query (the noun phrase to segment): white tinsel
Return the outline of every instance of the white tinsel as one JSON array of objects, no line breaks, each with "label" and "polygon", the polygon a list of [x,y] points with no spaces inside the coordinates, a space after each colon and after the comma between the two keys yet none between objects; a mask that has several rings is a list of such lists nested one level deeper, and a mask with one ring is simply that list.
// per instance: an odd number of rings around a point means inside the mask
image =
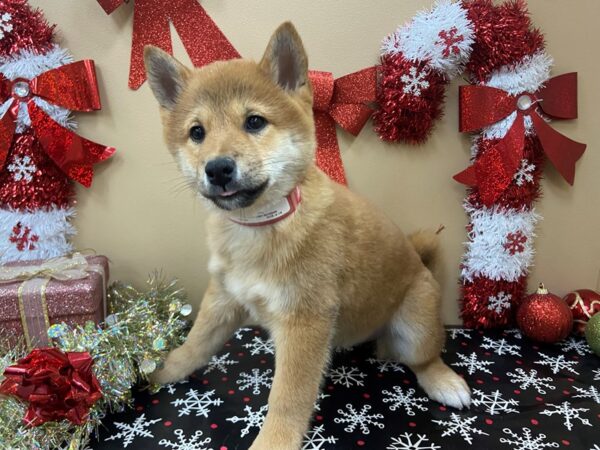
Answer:
[{"label": "white tinsel", "polygon": [[[475,276],[482,276],[492,280],[504,280],[513,282],[523,275],[527,274],[534,257],[533,242],[536,223],[542,218],[535,211],[508,209],[504,209],[499,206],[477,209],[468,204],[464,207],[470,217],[470,221],[473,227],[469,234],[471,239],[466,245],[466,252],[463,258],[462,278],[466,281],[472,281]],[[523,251],[512,254],[505,247],[508,234],[521,232],[527,239],[523,246]]]}]

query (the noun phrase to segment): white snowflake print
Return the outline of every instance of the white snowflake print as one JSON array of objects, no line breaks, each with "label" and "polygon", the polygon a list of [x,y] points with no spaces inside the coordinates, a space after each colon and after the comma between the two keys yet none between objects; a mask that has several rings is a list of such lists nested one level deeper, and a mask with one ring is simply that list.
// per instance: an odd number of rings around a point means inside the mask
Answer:
[{"label": "white snowflake print", "polygon": [[563,355],[552,357],[538,351],[539,356],[543,359],[533,362],[536,364],[547,366],[551,369],[553,374],[557,374],[563,369],[568,371],[574,374],[579,375],[577,371],[572,368],[573,365],[577,365],[579,363],[576,361],[566,361]]},{"label": "white snowflake print", "polygon": [[554,390],[557,388],[550,383],[554,380],[550,377],[538,377],[536,369],[530,369],[529,374],[520,368],[516,368],[514,373],[508,372],[507,376],[511,377],[510,381],[514,383],[520,383],[520,389],[524,390],[532,386],[539,394],[546,394],[546,389]]},{"label": "white snowflake print", "polygon": [[574,386],[572,387],[580,393],[577,395],[573,395],[573,398],[588,398],[594,401],[595,403],[600,404],[600,392],[595,386],[591,386],[587,389]]},{"label": "white snowflake print", "polygon": [[33,175],[37,170],[37,168],[29,156],[25,155],[26,156],[15,156],[12,161],[12,163],[7,166],[7,170],[12,173],[13,181],[19,181],[24,180],[27,184],[33,180]]},{"label": "white snowflake print", "polygon": [[535,166],[526,159],[522,159],[519,168],[515,173],[513,177],[517,186],[522,186],[527,183],[531,183],[534,181],[533,172],[535,170]]},{"label": "white snowflake print", "polygon": [[516,445],[512,450],[540,450],[544,448],[558,448],[559,444],[555,442],[545,442],[546,436],[545,434],[540,434],[536,436],[532,436],[530,428],[522,427],[523,433],[521,436],[507,428],[503,428],[503,432],[508,435],[511,439],[503,437],[499,439],[501,443]]},{"label": "white snowflake print", "polygon": [[203,373],[205,375],[211,372],[216,369],[225,374],[227,373],[227,366],[234,365],[239,363],[239,361],[233,360],[229,358],[230,353],[227,353],[220,356],[215,355],[211,359]]},{"label": "white snowflake print", "polygon": [[421,96],[422,90],[427,89],[430,84],[425,78],[428,74],[424,71],[418,72],[416,67],[413,66],[409,69],[409,73],[401,76],[400,79],[404,85],[403,89],[403,93],[407,94],[411,94],[418,97]]},{"label": "white snowflake print", "polygon": [[243,437],[249,433],[250,428],[254,427],[259,428],[261,427],[264,420],[268,405],[264,405],[257,410],[253,411],[251,406],[247,405],[243,408],[247,415],[243,417],[236,416],[225,419],[233,423],[242,422],[246,423],[245,429],[244,427],[241,432],[241,436]]},{"label": "white snowflake print", "polygon": [[308,431],[303,442],[302,450],[325,450],[324,445],[329,443],[334,445],[338,440],[333,436],[324,436],[324,425],[321,424],[312,428],[312,429]]},{"label": "white snowflake print", "polygon": [[436,450],[441,449],[441,447],[430,442],[426,435],[416,434],[413,440],[413,433],[405,433],[396,438],[392,438],[391,444],[385,450]]},{"label": "white snowflake print", "polygon": [[314,404],[314,410],[317,411],[321,411],[321,401],[325,399],[326,398],[331,397],[331,395],[322,393],[319,393],[317,399]]},{"label": "white snowflake print", "polygon": [[174,450],[211,450],[205,447],[207,445],[212,441],[210,437],[201,440],[203,433],[201,430],[196,431],[189,439],[186,438],[183,429],[178,429],[173,432],[177,438],[177,442],[173,442],[169,440],[165,439],[159,440],[159,445],[170,448]]},{"label": "white snowflake print", "polygon": [[105,438],[105,440],[113,440],[122,439],[123,448],[125,448],[134,441],[137,437],[153,438],[155,436],[147,428],[156,423],[161,421],[163,419],[160,418],[152,420],[147,420],[145,417],[145,413],[143,413],[131,424],[120,422],[115,422],[114,424],[117,429],[122,431],[118,433]]},{"label": "white snowflake print", "polygon": [[471,330],[462,328],[453,328],[448,330],[450,338],[454,340],[459,336],[461,336],[467,339],[471,339],[471,335],[470,334]]},{"label": "white snowflake print", "polygon": [[488,296],[488,304],[487,309],[493,311],[497,314],[501,314],[505,310],[511,309],[511,305],[510,301],[513,295],[501,291],[495,296]]},{"label": "white snowflake print", "polygon": [[259,368],[252,369],[252,373],[240,372],[239,378],[236,382],[239,386],[239,390],[244,390],[253,387],[252,393],[255,395],[259,395],[261,391],[261,385],[267,388],[271,388],[273,377],[271,376],[272,370],[268,369],[261,373]]},{"label": "white snowflake print", "polygon": [[346,406],[347,412],[339,408],[337,412],[341,416],[334,418],[334,422],[339,424],[342,423],[349,424],[343,429],[347,432],[352,432],[359,426],[363,434],[369,434],[370,432],[369,425],[382,429],[384,428],[384,424],[376,420],[385,417],[381,414],[367,414],[372,409],[371,405],[364,405],[358,412],[352,404],[348,403]]},{"label": "white snowflake print", "polygon": [[559,405],[549,403],[546,405],[554,408],[554,410],[546,409],[539,413],[543,415],[551,416],[556,414],[564,417],[564,424],[567,429],[571,432],[573,425],[572,420],[579,420],[583,425],[592,426],[588,419],[580,417],[580,413],[589,411],[589,408],[572,408],[570,401],[565,401]]},{"label": "white snowflake print", "polygon": [[211,410],[208,408],[211,406],[219,406],[224,402],[219,398],[212,398],[216,390],[207,391],[200,395],[196,389],[190,389],[186,394],[185,398],[180,398],[170,403],[173,405],[179,407],[178,412],[179,417],[186,415],[190,415],[193,411],[197,417],[202,416],[206,418]]},{"label": "white snowflake print", "polygon": [[164,388],[165,389],[166,389],[169,394],[173,395],[176,391],[176,386],[180,384],[185,384],[189,382],[188,380],[183,380],[181,381],[160,386],[159,390],[157,392]]},{"label": "white snowflake print", "polygon": [[481,371],[490,374],[492,373],[486,366],[494,364],[494,362],[490,361],[486,361],[478,360],[477,355],[474,351],[469,357],[460,353],[455,354],[460,358],[461,362],[453,363],[451,365],[459,367],[466,367],[469,375],[473,374],[477,371]]},{"label": "white snowflake print", "polygon": [[371,364],[378,366],[378,371],[382,373],[390,371],[393,372],[399,372],[404,373],[405,371],[404,366],[400,363],[396,361],[389,359],[384,359],[368,358],[367,361]]},{"label": "white snowflake print", "polygon": [[338,368],[336,368],[329,371],[328,376],[334,384],[340,384],[348,388],[355,386],[364,386],[364,381],[362,380],[366,377],[366,373],[361,372],[355,367],[348,368],[345,366],[341,366]]},{"label": "white snowflake print", "polygon": [[477,416],[467,417],[462,417],[455,413],[451,413],[450,420],[433,420],[431,421],[447,428],[441,434],[442,438],[448,436],[458,433],[468,444],[472,444],[472,434],[485,435],[490,435],[481,430],[472,426],[473,422],[477,419]]},{"label": "white snowflake print", "polygon": [[589,450],[600,450],[600,445],[596,444]]},{"label": "white snowflake print", "polygon": [[600,381],[600,367],[599,369],[595,369],[593,370],[594,376],[594,381]]},{"label": "white snowflake print", "polygon": [[520,347],[517,345],[510,344],[503,338],[496,340],[486,337],[484,337],[484,343],[480,346],[487,350],[492,350],[496,354],[501,356],[507,354],[505,355],[521,356],[520,351]]},{"label": "white snowflake print", "polygon": [[578,355],[582,356],[593,353],[591,349],[585,341],[584,339],[571,336],[566,339],[558,344],[563,352],[567,353],[572,350],[576,352]]},{"label": "white snowflake print", "polygon": [[504,333],[508,334],[506,335],[511,335],[516,339],[522,339],[522,334],[520,330],[516,328],[514,329],[508,329],[504,330]]},{"label": "white snowflake print", "polygon": [[393,386],[394,393],[386,390],[382,390],[382,393],[388,396],[382,399],[383,403],[392,403],[389,407],[390,411],[395,411],[400,408],[403,407],[407,415],[412,416],[416,415],[413,408],[415,408],[421,411],[427,411],[427,407],[421,404],[430,400],[426,397],[414,397],[415,389],[409,388],[405,394],[400,386]]},{"label": "white snowflake print", "polygon": [[252,328],[238,328],[234,333],[234,337],[238,340],[244,339],[243,338],[245,333],[249,331],[252,331]]},{"label": "white snowflake print", "polygon": [[473,395],[472,404],[475,406],[480,406],[484,407],[486,412],[491,415],[513,413],[519,413],[518,409],[512,408],[518,406],[519,402],[514,399],[504,399],[499,390],[494,391],[489,394],[487,394],[482,391],[477,389],[473,389]]},{"label": "white snowflake print", "polygon": [[250,349],[250,354],[253,355],[265,354],[265,355],[269,354],[274,355],[274,345],[271,339],[264,340],[256,335],[250,343],[244,344],[244,348]]},{"label": "white snowflake print", "polygon": [[5,36],[5,32],[8,33],[12,31],[13,30],[13,26],[10,22],[12,18],[12,14],[6,12],[0,16],[0,40],[2,40]]}]

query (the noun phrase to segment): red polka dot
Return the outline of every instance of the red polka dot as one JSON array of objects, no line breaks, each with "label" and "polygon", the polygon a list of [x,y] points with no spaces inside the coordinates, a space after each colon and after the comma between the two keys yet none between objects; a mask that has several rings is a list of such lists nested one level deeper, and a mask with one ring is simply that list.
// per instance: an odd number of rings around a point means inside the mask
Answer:
[{"label": "red polka dot", "polygon": [[408,423],[409,427],[415,427],[418,425],[414,422],[410,422]]},{"label": "red polka dot", "polygon": [[145,408],[142,406],[137,406],[136,409],[136,411],[141,411]]},{"label": "red polka dot", "polygon": [[244,396],[243,401],[247,403],[248,401],[249,403],[250,399],[249,397],[245,397]]},{"label": "red polka dot", "polygon": [[210,425],[210,428],[213,429],[217,429],[218,427],[218,425],[214,423]]},{"label": "red polka dot", "polygon": [[383,378],[384,374],[383,376],[383,373],[378,373],[377,376],[379,378]]},{"label": "red polka dot", "polygon": [[209,384],[209,380],[205,379],[201,382],[205,385]]},{"label": "red polka dot", "polygon": [[317,419],[315,420],[321,421],[323,420],[323,416],[319,415],[318,414],[315,418]]},{"label": "red polka dot", "polygon": [[370,394],[366,393],[364,393],[363,396],[365,399],[369,399],[370,398]]},{"label": "red polka dot", "polygon": [[230,395],[232,395],[236,392],[233,390],[229,390],[228,393]]},{"label": "red polka dot", "polygon": [[244,352],[238,352],[237,356],[242,357],[244,356]]},{"label": "red polka dot", "polygon": [[350,361],[354,364],[356,364],[357,361],[355,360],[357,359],[353,359]]},{"label": "red polka dot", "polygon": [[228,377],[225,376],[220,379],[224,382],[228,381]]},{"label": "red polka dot", "polygon": [[535,419],[532,419],[530,420],[531,424],[536,425],[540,424],[539,423],[539,421]]},{"label": "red polka dot", "polygon": [[492,425],[493,424],[493,420],[488,418],[486,420],[485,418],[485,423],[489,425]]},{"label": "red polka dot", "polygon": [[570,382],[574,382],[575,381],[574,378],[568,378],[566,379]]},{"label": "red polka dot", "polygon": [[575,355],[571,358],[574,360],[579,360],[579,357],[576,355]]},{"label": "red polka dot", "polygon": [[497,381],[496,382],[500,380],[500,378],[496,376],[494,376],[492,377],[493,381]]},{"label": "red polka dot", "polygon": [[491,355],[491,353],[486,351],[484,354],[484,355],[489,356]]},{"label": "red polka dot", "polygon": [[563,394],[567,396],[568,395],[570,395],[570,391],[569,391],[565,389],[565,390],[562,391]]},{"label": "red polka dot", "polygon": [[523,363],[523,361],[522,360],[518,360],[515,362],[519,365],[522,365]]},{"label": "red polka dot", "polygon": [[462,343],[461,341],[461,346],[466,347],[468,344],[467,343],[463,341]]},{"label": "red polka dot", "polygon": [[225,345],[225,347],[230,347],[231,345],[231,343],[227,342]]},{"label": "red polka dot", "polygon": [[225,446],[221,446],[219,450],[227,450],[229,449]]},{"label": "red polka dot", "polygon": [[535,344],[532,348],[535,350],[538,350],[540,348],[536,345]]},{"label": "red polka dot", "polygon": [[171,421],[165,421],[164,424],[164,426],[169,427],[173,424],[172,423]]},{"label": "red polka dot", "polygon": [[196,379],[198,377],[196,373],[192,373],[194,374],[190,375],[190,377]]},{"label": "red polka dot", "polygon": [[513,392],[518,395],[521,394],[521,391],[517,389],[516,388]]},{"label": "red polka dot", "polygon": [[332,389],[333,391],[334,387],[333,385],[329,385],[328,384],[327,389],[331,391]]},{"label": "red polka dot", "polygon": [[406,379],[404,379],[403,382],[405,384],[410,384],[410,380]]},{"label": "red polka dot", "polygon": [[365,441],[361,440],[357,440],[356,444],[359,446],[363,446],[365,445]]},{"label": "red polka dot", "polygon": [[446,407],[442,405],[443,406],[439,406],[439,410],[442,411],[446,411],[447,409]]},{"label": "red polka dot", "polygon": [[484,384],[484,381],[480,379],[478,379],[477,378],[476,383],[482,385],[480,384]]},{"label": "red polka dot", "polygon": [[538,396],[534,398],[536,399],[536,400],[541,402],[545,401],[544,400],[542,397]]},{"label": "red polka dot", "polygon": [[259,330],[255,330],[254,333],[256,335],[260,335],[260,331]]},{"label": "red polka dot", "polygon": [[159,404],[161,402],[157,399],[153,399],[152,402],[153,405]]},{"label": "red polka dot", "polygon": [[566,440],[562,440],[561,443],[562,441],[563,445],[568,446],[570,446],[570,441]]},{"label": "red polka dot", "polygon": [[261,364],[265,364],[268,362],[264,359],[261,359],[260,362]]}]

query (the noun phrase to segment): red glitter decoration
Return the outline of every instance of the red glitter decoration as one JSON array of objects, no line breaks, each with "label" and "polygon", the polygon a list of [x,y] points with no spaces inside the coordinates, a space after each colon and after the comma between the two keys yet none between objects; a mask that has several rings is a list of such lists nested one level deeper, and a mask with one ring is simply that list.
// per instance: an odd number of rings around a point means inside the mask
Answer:
[{"label": "red glitter decoration", "polygon": [[547,343],[555,343],[565,338],[570,333],[573,326],[573,316],[569,307],[563,299],[547,291],[541,283],[537,292],[526,297],[517,312],[517,322],[522,332],[528,337],[534,340]]},{"label": "red glitter decoration", "polygon": [[587,289],[581,289],[568,293],[563,299],[569,306],[572,312],[574,320],[574,324],[573,331],[582,337],[585,333],[585,329],[589,320],[596,314],[600,314],[600,293]]},{"label": "red glitter decoration", "polygon": [[35,243],[39,240],[39,236],[35,234],[31,234],[31,229],[26,226],[24,228],[20,222],[13,227],[11,236],[9,237],[9,241],[15,244],[18,251],[35,250]]},{"label": "red glitter decoration", "polygon": [[506,237],[506,241],[503,246],[511,255],[515,255],[517,253],[522,253],[525,248],[525,243],[527,242],[527,238],[520,230],[515,233],[509,233]]},{"label": "red glitter decoration", "polygon": [[10,14],[10,23],[12,30],[4,32],[4,36],[0,41],[0,56],[10,56],[21,50],[27,49],[39,53],[43,53],[52,47],[52,39],[54,30],[54,26],[48,24],[40,10],[31,8],[26,0],[0,0],[0,11],[4,14]]},{"label": "red glitter decoration", "polygon": [[438,33],[439,38],[440,36],[441,42],[437,41],[443,44],[444,48],[441,54],[445,57],[449,57],[451,53],[456,54],[460,53],[460,48],[454,44],[464,41],[464,36],[459,34],[456,27],[452,27],[449,31],[443,30]]}]

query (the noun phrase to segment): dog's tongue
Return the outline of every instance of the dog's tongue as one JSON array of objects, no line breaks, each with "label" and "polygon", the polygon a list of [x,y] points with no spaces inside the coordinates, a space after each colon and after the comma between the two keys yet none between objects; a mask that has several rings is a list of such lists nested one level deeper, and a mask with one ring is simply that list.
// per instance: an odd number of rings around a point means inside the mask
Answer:
[{"label": "dog's tongue", "polygon": [[223,197],[228,197],[233,195],[237,193],[237,191],[226,191],[220,194],[219,195]]}]

